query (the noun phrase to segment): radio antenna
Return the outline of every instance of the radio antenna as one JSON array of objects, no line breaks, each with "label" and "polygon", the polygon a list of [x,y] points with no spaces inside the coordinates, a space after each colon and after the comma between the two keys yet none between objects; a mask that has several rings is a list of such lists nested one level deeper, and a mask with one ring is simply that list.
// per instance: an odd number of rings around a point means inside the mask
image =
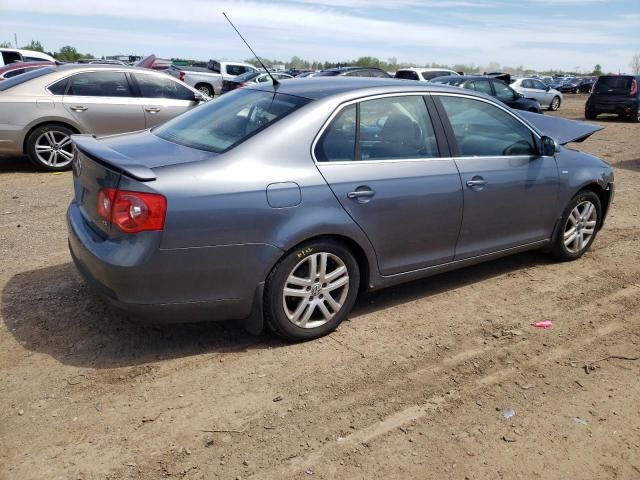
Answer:
[{"label": "radio antenna", "polygon": [[262,67],[271,78],[272,80],[274,89],[278,89],[279,83],[276,79],[271,73],[265,66],[261,60],[248,43],[242,35],[228,17],[225,12],[222,12],[223,15],[229,23],[249,49]]}]

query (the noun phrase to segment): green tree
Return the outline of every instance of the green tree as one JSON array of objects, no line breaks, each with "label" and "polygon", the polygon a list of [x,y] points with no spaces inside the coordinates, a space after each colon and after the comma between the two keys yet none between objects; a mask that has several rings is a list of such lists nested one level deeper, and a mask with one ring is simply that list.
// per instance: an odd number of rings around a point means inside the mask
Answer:
[{"label": "green tree", "polygon": [[82,58],[93,58],[93,55],[89,54],[90,53],[84,54],[79,53],[75,47],[69,46],[64,46],[57,52],[53,56],[57,59],[64,62],[75,62]]},{"label": "green tree", "polygon": [[597,76],[603,75],[602,74],[602,67],[600,64],[596,64],[594,67],[592,74],[592,75]]},{"label": "green tree", "polygon": [[13,44],[10,42],[6,41],[2,41],[1,43],[0,41],[0,48],[14,48]]},{"label": "green tree", "polygon": [[45,51],[40,41],[35,40],[31,40],[31,42],[25,46],[21,47],[23,49],[41,52]]}]

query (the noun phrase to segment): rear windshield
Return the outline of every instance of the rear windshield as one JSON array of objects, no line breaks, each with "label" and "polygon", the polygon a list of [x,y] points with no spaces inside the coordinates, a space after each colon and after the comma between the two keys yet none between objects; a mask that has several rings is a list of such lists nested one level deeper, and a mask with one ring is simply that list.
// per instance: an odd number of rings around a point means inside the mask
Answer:
[{"label": "rear windshield", "polygon": [[8,79],[0,82],[0,91],[4,91],[21,84],[32,79],[36,78],[55,72],[55,69],[44,67],[31,70],[22,74]]},{"label": "rear windshield", "polygon": [[232,81],[240,83],[244,82],[249,81],[260,75],[260,72],[252,71],[250,71],[243,74],[236,76]]},{"label": "rear windshield", "polygon": [[431,80],[432,83],[446,84],[447,85],[457,86],[461,84],[465,81],[465,79],[453,77],[438,77]]},{"label": "rear windshield", "polygon": [[396,71],[395,78],[402,79],[415,80],[419,80],[419,76],[418,75],[415,71],[405,70]]},{"label": "rear windshield", "polygon": [[632,80],[632,76],[600,76],[594,88],[596,93],[627,93],[631,90]]},{"label": "rear windshield", "polygon": [[265,91],[242,89],[224,95],[184,114],[154,129],[154,133],[165,140],[189,147],[219,153],[225,152],[310,102],[308,99]]},{"label": "rear windshield", "polygon": [[423,79],[428,81],[432,79],[446,75],[450,75],[452,73],[445,71],[423,71],[421,75],[422,75]]}]

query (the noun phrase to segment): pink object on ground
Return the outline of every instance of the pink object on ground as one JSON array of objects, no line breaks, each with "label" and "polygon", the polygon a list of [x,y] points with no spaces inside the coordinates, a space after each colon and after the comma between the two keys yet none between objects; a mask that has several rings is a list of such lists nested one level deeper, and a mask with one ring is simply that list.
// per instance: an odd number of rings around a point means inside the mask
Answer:
[{"label": "pink object on ground", "polygon": [[533,323],[532,326],[536,327],[537,328],[542,328],[546,329],[554,327],[553,326],[553,322],[549,320],[545,320],[547,321],[541,321]]}]

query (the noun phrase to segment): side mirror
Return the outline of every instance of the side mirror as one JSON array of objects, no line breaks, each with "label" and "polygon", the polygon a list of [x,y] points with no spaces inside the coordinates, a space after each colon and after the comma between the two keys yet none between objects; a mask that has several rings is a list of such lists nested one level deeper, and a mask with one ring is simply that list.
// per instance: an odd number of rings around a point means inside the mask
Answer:
[{"label": "side mirror", "polygon": [[198,103],[206,102],[209,99],[200,93],[194,92],[193,98],[192,100]]},{"label": "side mirror", "polygon": [[552,138],[544,135],[541,139],[541,148],[542,152],[541,152],[543,156],[554,156],[558,152],[559,148],[557,142]]},{"label": "side mirror", "polygon": [[546,86],[545,89],[546,92],[550,91],[551,87],[550,86]]}]

